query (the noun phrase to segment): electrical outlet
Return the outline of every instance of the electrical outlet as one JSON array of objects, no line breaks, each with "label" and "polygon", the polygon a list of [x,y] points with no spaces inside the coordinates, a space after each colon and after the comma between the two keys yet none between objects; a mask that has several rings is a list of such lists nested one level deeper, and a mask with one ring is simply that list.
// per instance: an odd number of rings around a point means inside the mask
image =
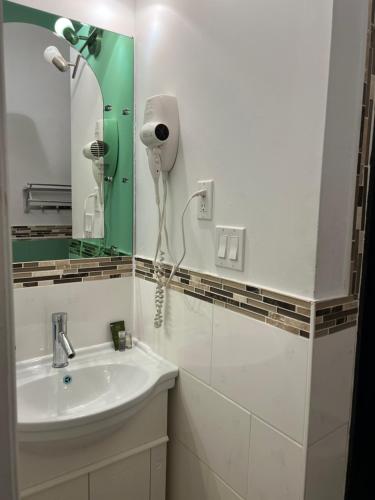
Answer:
[{"label": "electrical outlet", "polygon": [[214,180],[208,180],[206,181],[198,181],[199,190],[204,189],[208,190],[206,196],[202,196],[198,197],[198,211],[197,218],[200,220],[212,220],[213,214],[213,194]]}]

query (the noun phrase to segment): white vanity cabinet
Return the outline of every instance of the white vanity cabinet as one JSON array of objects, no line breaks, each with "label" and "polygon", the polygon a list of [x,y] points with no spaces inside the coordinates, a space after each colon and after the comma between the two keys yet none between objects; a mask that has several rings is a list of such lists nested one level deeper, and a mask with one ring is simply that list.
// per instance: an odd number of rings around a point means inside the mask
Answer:
[{"label": "white vanity cabinet", "polygon": [[168,391],[163,391],[157,395],[136,414],[115,429],[109,429],[106,434],[62,442],[40,443],[20,443],[19,468],[21,498],[29,500],[100,500],[165,500],[166,457],[167,441],[167,413]]},{"label": "white vanity cabinet", "polygon": [[149,500],[150,496],[150,450],[140,453],[123,461],[111,465],[91,474],[89,480],[90,500],[122,500],[126,499],[143,500]]},{"label": "white vanity cabinet", "polygon": [[89,500],[89,484],[87,475],[75,479],[45,490],[27,497],[30,500],[67,500],[65,499],[74,500]]},{"label": "white vanity cabinet", "polygon": [[79,477],[73,480],[69,480],[26,497],[29,500],[74,500],[165,500],[166,444],[154,448],[137,454]]},{"label": "white vanity cabinet", "polygon": [[165,500],[167,424],[168,390],[173,388],[178,371],[176,367],[155,354],[146,346],[138,342],[125,353],[115,352],[111,345],[105,344],[77,350],[77,357],[62,371],[52,368],[50,357],[45,357],[19,363],[17,371],[18,407],[19,473],[21,497],[30,500],[122,500]]}]

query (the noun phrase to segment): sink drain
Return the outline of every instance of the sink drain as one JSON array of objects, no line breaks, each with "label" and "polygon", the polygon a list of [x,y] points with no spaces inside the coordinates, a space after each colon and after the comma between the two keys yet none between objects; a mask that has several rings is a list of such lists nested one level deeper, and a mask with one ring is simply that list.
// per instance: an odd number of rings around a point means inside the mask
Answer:
[{"label": "sink drain", "polygon": [[64,375],[63,382],[66,386],[67,385],[71,383],[72,381],[72,377],[70,375],[66,375],[65,377]]}]

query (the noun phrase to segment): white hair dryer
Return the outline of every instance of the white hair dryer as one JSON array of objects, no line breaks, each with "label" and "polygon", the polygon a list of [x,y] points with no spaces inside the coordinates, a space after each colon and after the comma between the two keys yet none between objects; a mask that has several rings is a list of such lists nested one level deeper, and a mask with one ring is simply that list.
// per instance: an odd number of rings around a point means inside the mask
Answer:
[{"label": "white hair dryer", "polygon": [[157,95],[147,99],[145,108],[144,119],[144,123],[140,132],[140,139],[146,147],[150,170],[155,183],[155,189],[157,201],[159,204],[159,182],[160,172],[169,172],[173,167],[177,157],[179,137],[179,118],[177,102],[175,96],[163,95]]},{"label": "white hair dryer", "polygon": [[95,128],[95,135],[96,139],[85,145],[82,151],[84,157],[91,161],[92,171],[96,186],[93,192],[87,196],[84,202],[83,215],[84,238],[100,238],[104,237],[104,158],[108,151],[108,145],[102,140],[103,134],[103,120],[97,120]]},{"label": "white hair dryer", "polygon": [[[156,200],[159,218],[159,228],[154,263],[156,283],[155,302],[156,311],[154,321],[155,328],[161,328],[163,321],[164,287],[167,287],[185,257],[186,247],[184,225],[184,216],[191,201],[198,196],[206,196],[208,190],[204,189],[191,194],[186,204],[181,217],[181,224],[183,251],[180,259],[176,262],[169,247],[169,241],[166,223],[166,210],[168,182],[168,174],[175,164],[177,156],[179,139],[179,117],[176,97],[167,95],[158,95],[149,98],[146,103],[144,118],[144,123],[140,132],[140,139],[146,147],[150,171],[154,180]],[[162,248],[162,241],[163,233],[167,250],[174,264],[167,279],[163,265],[165,253]],[[163,203],[160,202],[159,185],[160,173],[162,174],[163,186]]]},{"label": "white hair dryer", "polygon": [[[177,101],[175,97],[167,95],[157,95],[147,99],[144,116],[144,123],[140,132],[140,139],[146,147],[150,171],[154,181],[156,201],[158,209],[159,223],[159,228],[154,263],[157,285],[155,296],[155,301],[156,311],[154,323],[156,328],[160,328],[163,321],[164,283],[164,270],[162,265],[164,260],[165,253],[162,249],[162,237],[164,232],[168,252],[173,259],[169,246],[166,222],[167,182],[169,172],[173,167],[177,157],[179,137],[179,119]],[[162,207],[160,202],[159,185],[160,173],[162,173],[163,187],[163,202]]]}]

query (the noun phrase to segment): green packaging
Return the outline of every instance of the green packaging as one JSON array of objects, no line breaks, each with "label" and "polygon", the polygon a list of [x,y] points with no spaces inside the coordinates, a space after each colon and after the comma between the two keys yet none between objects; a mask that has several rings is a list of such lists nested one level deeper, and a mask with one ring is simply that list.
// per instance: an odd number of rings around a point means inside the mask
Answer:
[{"label": "green packaging", "polygon": [[110,325],[111,332],[115,350],[118,351],[119,349],[119,332],[121,331],[125,331],[125,322],[126,321],[122,320],[121,321],[111,322]]}]

